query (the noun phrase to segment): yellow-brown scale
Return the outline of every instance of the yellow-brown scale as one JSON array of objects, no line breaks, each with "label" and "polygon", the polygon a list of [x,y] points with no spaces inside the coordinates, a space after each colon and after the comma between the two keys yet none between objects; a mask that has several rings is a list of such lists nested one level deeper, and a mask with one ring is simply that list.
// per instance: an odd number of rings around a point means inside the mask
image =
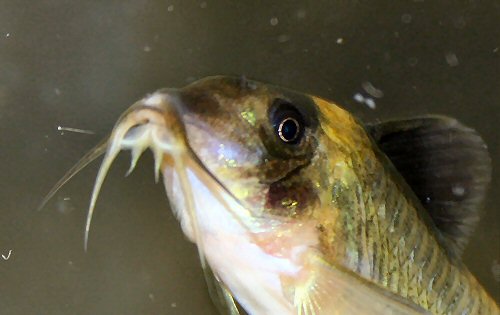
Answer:
[{"label": "yellow-brown scale", "polygon": [[321,232],[322,251],[329,262],[342,265],[360,274],[364,277],[397,294],[407,298],[436,314],[489,314],[494,308],[490,299],[474,278],[462,266],[450,259],[437,240],[434,232],[420,216],[418,200],[409,194],[406,187],[386,158],[379,153],[363,128],[345,111],[319,99],[315,99],[320,111],[320,123],[327,138],[319,141],[325,145],[319,149],[330,153],[328,172],[324,175],[330,177],[331,207],[320,207],[313,213],[313,217],[322,220],[324,226]]}]

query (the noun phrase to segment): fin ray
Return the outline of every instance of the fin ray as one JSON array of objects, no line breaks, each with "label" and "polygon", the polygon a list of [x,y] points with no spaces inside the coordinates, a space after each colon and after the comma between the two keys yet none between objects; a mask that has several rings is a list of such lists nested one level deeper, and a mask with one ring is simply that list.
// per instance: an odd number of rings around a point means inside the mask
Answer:
[{"label": "fin ray", "polygon": [[310,277],[297,287],[295,288],[294,299],[297,314],[306,315],[319,315],[323,314],[342,315],[355,315],[364,314],[383,315],[387,314],[398,315],[418,315],[429,314],[427,311],[412,302],[394,294],[383,288],[360,277],[356,274],[346,269],[339,267],[330,265],[318,257],[313,257],[311,264],[314,271]]},{"label": "fin ray", "polygon": [[389,121],[369,126],[368,129],[378,146],[389,159],[416,195],[439,231],[442,244],[455,258],[460,256],[479,220],[479,215],[491,177],[491,161],[485,144],[476,131],[463,125],[455,119],[442,116],[428,116],[399,120]]}]

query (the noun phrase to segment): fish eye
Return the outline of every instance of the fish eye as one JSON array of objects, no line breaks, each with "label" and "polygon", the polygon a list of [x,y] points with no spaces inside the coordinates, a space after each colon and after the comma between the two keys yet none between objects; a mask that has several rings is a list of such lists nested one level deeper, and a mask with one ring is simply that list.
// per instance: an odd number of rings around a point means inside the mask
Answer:
[{"label": "fish eye", "polygon": [[277,99],[275,102],[277,106],[274,111],[271,118],[275,133],[280,140],[288,144],[295,144],[299,143],[304,133],[304,126],[305,128],[304,120],[302,116],[298,110],[291,104],[285,101]]}]

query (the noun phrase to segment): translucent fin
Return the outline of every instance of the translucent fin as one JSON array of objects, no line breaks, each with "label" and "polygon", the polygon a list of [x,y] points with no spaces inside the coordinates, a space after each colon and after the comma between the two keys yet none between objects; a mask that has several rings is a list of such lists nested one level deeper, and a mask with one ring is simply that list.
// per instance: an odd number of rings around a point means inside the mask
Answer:
[{"label": "translucent fin", "polygon": [[206,268],[203,268],[205,278],[208,288],[209,294],[212,300],[218,311],[222,315],[246,315],[247,313],[239,307],[237,303],[230,292],[222,281],[216,277],[210,267],[206,265]]},{"label": "translucent fin", "polygon": [[73,177],[77,174],[84,168],[93,161],[100,156],[105,153],[109,137],[107,137],[102,140],[93,148],[86,153],[71,169],[67,171],[65,175],[58,181],[44,198],[41,203],[37,210],[41,210],[47,203],[59,190],[63,186]]},{"label": "translucent fin", "polygon": [[414,315],[431,314],[410,301],[397,296],[382,288],[362,278],[350,271],[334,266],[330,265],[318,258],[312,258],[313,275],[310,276],[301,283],[295,285],[295,289],[292,296],[296,310],[296,314],[305,315],[321,315],[325,314],[334,315]]},{"label": "translucent fin", "polygon": [[478,222],[488,186],[491,180],[491,162],[486,145],[476,131],[451,118],[442,116],[427,116],[386,122],[369,126],[369,130],[379,147],[387,156],[418,198],[425,209],[444,238],[443,244],[449,252],[459,258]]}]

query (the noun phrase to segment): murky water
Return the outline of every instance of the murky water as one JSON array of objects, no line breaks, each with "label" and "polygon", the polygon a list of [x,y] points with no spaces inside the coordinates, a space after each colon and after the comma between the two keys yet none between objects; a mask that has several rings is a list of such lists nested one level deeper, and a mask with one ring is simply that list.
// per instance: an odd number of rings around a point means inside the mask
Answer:
[{"label": "murky water", "polygon": [[[0,253],[9,259],[0,258],[0,314],[215,314],[207,295],[195,248],[185,240],[169,209],[162,185],[154,185],[151,156],[143,158],[133,175],[124,179],[129,156],[123,154],[109,176],[99,200],[91,231],[89,252],[83,252],[83,226],[92,184],[97,168],[95,164],[71,181],[42,212],[34,211],[44,195],[75,161],[107,133],[120,113],[144,94],[166,86],[181,86],[195,79],[214,74],[239,74],[333,99],[367,121],[396,117],[437,113],[456,117],[481,132],[489,146],[494,165],[492,188],[480,226],[465,254],[465,262],[496,299],[500,301],[500,194],[500,141],[498,125],[500,118],[500,1],[304,1],[274,6],[266,1],[243,2],[231,1],[101,1],[0,1]],[[57,127],[79,128],[94,131],[93,135],[61,130]]]}]

